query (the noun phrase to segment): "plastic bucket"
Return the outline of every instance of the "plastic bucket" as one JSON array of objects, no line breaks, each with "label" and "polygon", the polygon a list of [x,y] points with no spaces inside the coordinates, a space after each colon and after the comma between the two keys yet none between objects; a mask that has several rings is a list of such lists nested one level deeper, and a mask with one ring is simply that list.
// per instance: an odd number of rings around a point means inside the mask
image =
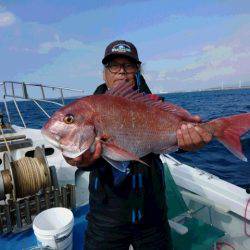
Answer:
[{"label": "plastic bucket", "polygon": [[41,245],[44,247],[49,247],[53,249],[67,250],[71,250],[73,245],[72,238],[72,231],[74,223],[74,219],[73,214],[70,209],[60,207],[51,208],[46,210],[42,212],[36,216],[33,222],[33,229],[39,245]]}]

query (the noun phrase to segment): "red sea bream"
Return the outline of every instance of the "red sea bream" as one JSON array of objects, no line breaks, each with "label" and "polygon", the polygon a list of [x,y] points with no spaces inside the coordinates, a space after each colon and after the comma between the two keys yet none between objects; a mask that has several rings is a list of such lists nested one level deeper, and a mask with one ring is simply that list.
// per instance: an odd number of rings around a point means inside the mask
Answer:
[{"label": "red sea bream", "polygon": [[[44,126],[42,130],[43,135],[54,145],[62,150],[63,155],[74,158],[82,154],[87,150],[91,148],[93,150],[96,140],[105,137],[105,140],[101,140],[102,146],[102,156],[114,166],[119,168],[119,162],[132,160],[141,161],[140,158],[152,152],[157,154],[174,152],[178,147],[176,133],[177,129],[188,122],[192,121],[191,115],[184,109],[168,102],[152,100],[146,95],[134,91],[131,85],[127,84],[120,84],[104,94],[84,97],[73,102],[57,111],[48,121]],[[222,143],[234,154],[239,158],[246,161],[246,158],[243,153],[240,141],[240,137],[250,129],[250,113],[242,114],[220,118],[204,123],[195,124],[195,126],[201,126],[207,130],[217,139]]]}]

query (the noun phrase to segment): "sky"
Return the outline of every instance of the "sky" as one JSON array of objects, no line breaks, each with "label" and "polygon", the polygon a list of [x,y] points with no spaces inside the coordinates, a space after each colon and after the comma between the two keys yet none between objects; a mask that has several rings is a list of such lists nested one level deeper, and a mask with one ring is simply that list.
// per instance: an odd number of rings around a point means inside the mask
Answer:
[{"label": "sky", "polygon": [[224,85],[250,81],[250,0],[202,0],[169,1],[119,0],[102,1],[92,0],[87,1],[46,0],[0,0],[0,81],[8,80],[37,83],[45,83],[51,85],[83,89],[86,94],[91,94],[99,84],[103,82],[102,76],[103,68],[101,61],[103,57],[105,48],[110,42],[119,39],[130,41],[136,45],[142,65],[142,71],[152,91],[156,93],[210,88],[223,84]]}]

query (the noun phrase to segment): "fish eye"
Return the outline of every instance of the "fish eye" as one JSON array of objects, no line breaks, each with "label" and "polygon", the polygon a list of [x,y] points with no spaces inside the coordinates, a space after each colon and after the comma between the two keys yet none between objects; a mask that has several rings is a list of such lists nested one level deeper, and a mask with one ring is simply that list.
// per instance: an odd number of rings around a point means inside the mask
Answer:
[{"label": "fish eye", "polygon": [[64,118],[64,122],[67,124],[72,124],[74,121],[74,116],[71,114],[67,114]]}]

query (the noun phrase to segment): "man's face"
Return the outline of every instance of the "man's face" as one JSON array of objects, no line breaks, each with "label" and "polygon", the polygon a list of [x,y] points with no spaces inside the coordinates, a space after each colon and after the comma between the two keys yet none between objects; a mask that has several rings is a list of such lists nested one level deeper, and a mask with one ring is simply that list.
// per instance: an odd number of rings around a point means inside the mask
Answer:
[{"label": "man's face", "polygon": [[108,88],[111,88],[120,83],[124,83],[128,82],[133,84],[134,86],[135,84],[135,74],[138,70],[138,66],[133,62],[127,58],[119,57],[116,58],[109,62],[107,66],[105,66],[104,73],[104,79]]}]

